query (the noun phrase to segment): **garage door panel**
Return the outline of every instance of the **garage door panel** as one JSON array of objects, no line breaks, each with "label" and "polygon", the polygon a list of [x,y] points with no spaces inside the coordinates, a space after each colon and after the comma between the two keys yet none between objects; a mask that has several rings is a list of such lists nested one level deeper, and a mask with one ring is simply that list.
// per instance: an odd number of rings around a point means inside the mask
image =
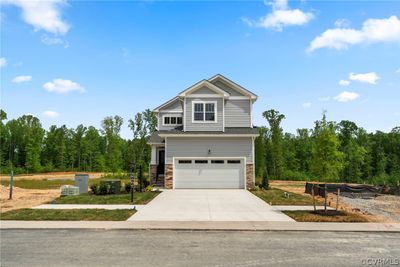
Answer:
[{"label": "garage door panel", "polygon": [[239,164],[228,164],[226,159],[224,159],[224,163],[212,163],[209,159],[207,164],[196,164],[194,160],[189,164],[179,163],[177,159],[175,163],[174,178],[175,188],[227,188],[231,189],[244,188],[244,163],[242,159]]}]

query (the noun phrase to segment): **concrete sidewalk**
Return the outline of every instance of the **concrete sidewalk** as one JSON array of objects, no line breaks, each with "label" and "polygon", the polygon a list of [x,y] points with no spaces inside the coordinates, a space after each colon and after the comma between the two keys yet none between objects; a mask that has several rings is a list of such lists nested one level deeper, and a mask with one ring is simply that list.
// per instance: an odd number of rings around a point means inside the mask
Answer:
[{"label": "concrete sidewalk", "polygon": [[34,207],[32,208],[35,209],[104,209],[109,210],[134,209],[139,210],[145,206],[146,205],[133,205],[113,204],[63,204],[45,204]]},{"label": "concrete sidewalk", "polygon": [[254,222],[232,221],[174,221],[164,222],[156,221],[66,221],[0,221],[0,230],[13,229],[87,229],[132,230],[180,230],[239,231],[318,231],[341,232],[393,232],[400,233],[400,223],[316,223],[294,222],[270,222],[252,221]]}]

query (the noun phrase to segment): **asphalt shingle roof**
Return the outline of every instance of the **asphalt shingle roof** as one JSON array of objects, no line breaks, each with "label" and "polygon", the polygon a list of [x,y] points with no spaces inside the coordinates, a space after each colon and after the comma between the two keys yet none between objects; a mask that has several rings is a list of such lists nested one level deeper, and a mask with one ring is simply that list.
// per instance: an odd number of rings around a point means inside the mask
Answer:
[{"label": "asphalt shingle roof", "polygon": [[152,136],[150,136],[149,141],[149,143],[164,143],[164,139],[159,136],[159,134],[182,135],[182,136],[187,135],[205,135],[209,134],[216,135],[220,134],[223,135],[239,135],[258,134],[258,130],[257,128],[253,128],[247,127],[249,128],[237,127],[225,127],[225,132],[219,131],[196,131],[184,132],[182,128],[183,127],[179,127],[169,130],[162,130],[154,132]]}]

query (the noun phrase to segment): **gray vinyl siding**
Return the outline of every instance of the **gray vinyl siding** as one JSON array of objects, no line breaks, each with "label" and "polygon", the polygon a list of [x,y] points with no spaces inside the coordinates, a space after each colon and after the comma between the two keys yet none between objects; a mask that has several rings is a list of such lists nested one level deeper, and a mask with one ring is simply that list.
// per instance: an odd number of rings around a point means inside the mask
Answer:
[{"label": "gray vinyl siding", "polygon": [[178,100],[176,100],[168,105],[169,106],[166,106],[161,109],[160,108],[160,112],[183,112],[183,105],[182,101],[181,101],[177,99]]},{"label": "gray vinyl siding", "polygon": [[[173,157],[245,157],[248,164],[253,162],[253,142],[251,137],[168,137],[166,140],[166,163],[171,165],[173,161]],[[207,154],[209,149],[211,150],[211,154]]]},{"label": "gray vinyl siding", "polygon": [[233,89],[231,87],[224,83],[220,81],[216,81],[214,82],[213,83],[213,84],[227,92],[232,96],[244,96],[244,95]]},{"label": "gray vinyl siding", "polygon": [[171,116],[181,115],[183,118],[183,105],[182,101],[181,101],[177,99],[177,100],[171,103],[167,106],[163,107],[160,111],[158,115],[158,130],[169,130],[173,129],[178,126],[163,126],[163,116],[166,115],[173,115]]},{"label": "gray vinyl siding", "polygon": [[[184,118],[185,128],[186,126],[185,131],[223,131],[223,99],[221,98],[186,98],[186,110]],[[192,123],[192,105],[193,101],[213,101],[217,102],[217,122],[215,123]]]},{"label": "gray vinyl siding", "polygon": [[225,127],[251,127],[251,112],[250,101],[251,100],[248,99],[244,100],[227,100],[225,104]]},{"label": "gray vinyl siding", "polygon": [[183,116],[183,112],[172,112],[174,113],[168,112],[160,112],[158,116],[158,130],[169,130],[173,129],[178,126],[163,126],[163,116],[168,115],[172,116],[176,116],[178,115]]},{"label": "gray vinyl siding", "polygon": [[200,88],[191,93],[191,95],[204,94],[208,94],[217,95],[216,92],[215,92],[212,90],[204,86]]}]

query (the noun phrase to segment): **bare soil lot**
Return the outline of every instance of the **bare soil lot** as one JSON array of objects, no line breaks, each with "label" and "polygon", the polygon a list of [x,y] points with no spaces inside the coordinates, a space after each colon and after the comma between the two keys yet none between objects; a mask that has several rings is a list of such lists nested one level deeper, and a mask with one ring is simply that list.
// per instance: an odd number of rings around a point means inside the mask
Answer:
[{"label": "bare soil lot", "polygon": [[[6,183],[8,186],[0,185],[1,190],[0,199],[1,208],[1,212],[6,212],[6,211],[24,208],[29,208],[52,201],[60,196],[60,189],[26,189],[13,186],[13,199],[9,201],[9,190],[8,183]],[[65,180],[69,179],[73,180],[77,172],[58,172],[54,173],[47,173],[27,175],[18,175],[14,176],[13,180],[23,182],[23,180],[36,181],[45,180],[49,181],[56,180]],[[97,179],[104,175],[104,173],[89,173],[90,179]],[[0,178],[2,182],[6,182],[9,180],[9,176],[1,175]]]},{"label": "bare soil lot", "polygon": [[[366,218],[370,222],[400,222],[400,196],[384,195],[383,196],[379,196],[373,199],[355,199],[343,197],[340,197],[339,202],[339,209],[344,211],[356,213]],[[280,189],[285,191],[310,196],[304,192],[306,181],[292,181],[274,180],[269,182],[271,187]],[[336,195],[332,194],[328,194],[328,204],[332,207],[336,207]],[[318,197],[318,199],[322,201],[323,199]]]},{"label": "bare soil lot", "polygon": [[1,212],[5,212],[11,210],[25,208],[30,208],[53,200],[60,196],[60,189],[39,190],[31,189],[24,189],[16,187],[13,187],[13,199],[9,201],[9,187],[7,187],[0,185],[1,191],[0,200],[1,208]]}]

